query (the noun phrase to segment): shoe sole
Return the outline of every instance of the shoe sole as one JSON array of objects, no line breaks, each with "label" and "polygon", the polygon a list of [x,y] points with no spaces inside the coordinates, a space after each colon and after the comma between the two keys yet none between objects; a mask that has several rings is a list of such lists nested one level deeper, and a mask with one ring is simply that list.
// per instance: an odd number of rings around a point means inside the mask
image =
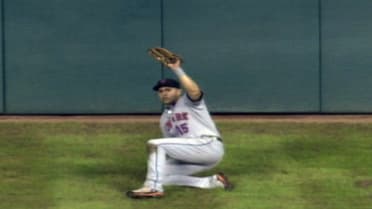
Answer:
[{"label": "shoe sole", "polygon": [[164,193],[160,192],[144,192],[138,193],[130,191],[129,191],[126,193],[127,197],[134,199],[143,199],[158,198],[162,198],[164,195]]}]

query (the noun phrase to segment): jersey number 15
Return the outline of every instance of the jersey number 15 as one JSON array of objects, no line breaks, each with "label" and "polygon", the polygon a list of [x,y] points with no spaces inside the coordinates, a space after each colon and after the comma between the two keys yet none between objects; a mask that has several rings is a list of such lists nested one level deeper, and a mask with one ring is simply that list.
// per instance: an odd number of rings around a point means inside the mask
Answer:
[{"label": "jersey number 15", "polygon": [[183,123],[179,125],[176,125],[175,127],[177,131],[180,135],[183,135],[189,132],[188,124],[187,123]]}]

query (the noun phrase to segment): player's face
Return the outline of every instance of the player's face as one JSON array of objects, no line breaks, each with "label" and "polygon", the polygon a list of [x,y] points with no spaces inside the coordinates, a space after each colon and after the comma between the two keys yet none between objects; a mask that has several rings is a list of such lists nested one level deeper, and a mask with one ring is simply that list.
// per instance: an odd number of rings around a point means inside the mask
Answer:
[{"label": "player's face", "polygon": [[176,102],[181,95],[182,91],[180,89],[171,87],[160,87],[158,91],[158,95],[162,103],[166,104],[167,105],[171,104]]}]

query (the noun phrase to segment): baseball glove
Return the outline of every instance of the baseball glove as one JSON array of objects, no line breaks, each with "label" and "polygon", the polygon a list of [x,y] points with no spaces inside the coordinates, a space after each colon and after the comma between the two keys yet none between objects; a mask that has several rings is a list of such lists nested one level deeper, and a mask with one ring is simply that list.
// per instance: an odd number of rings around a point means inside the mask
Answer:
[{"label": "baseball glove", "polygon": [[181,57],[166,49],[165,48],[155,47],[156,48],[152,48],[148,49],[148,53],[157,60],[167,66],[169,64],[173,64],[177,62],[179,59],[182,64],[183,61]]}]

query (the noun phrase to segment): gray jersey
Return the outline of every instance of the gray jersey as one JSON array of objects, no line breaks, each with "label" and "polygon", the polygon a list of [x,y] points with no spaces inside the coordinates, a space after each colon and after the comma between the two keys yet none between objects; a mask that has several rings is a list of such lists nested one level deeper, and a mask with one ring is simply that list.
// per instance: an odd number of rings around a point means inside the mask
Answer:
[{"label": "gray jersey", "polygon": [[161,117],[160,122],[160,126],[164,137],[174,137],[193,138],[197,138],[204,135],[207,135],[220,137],[220,134],[215,125],[206,106],[203,98],[199,101],[195,102],[191,101],[185,93],[184,95],[179,98],[176,104],[165,109]]}]

